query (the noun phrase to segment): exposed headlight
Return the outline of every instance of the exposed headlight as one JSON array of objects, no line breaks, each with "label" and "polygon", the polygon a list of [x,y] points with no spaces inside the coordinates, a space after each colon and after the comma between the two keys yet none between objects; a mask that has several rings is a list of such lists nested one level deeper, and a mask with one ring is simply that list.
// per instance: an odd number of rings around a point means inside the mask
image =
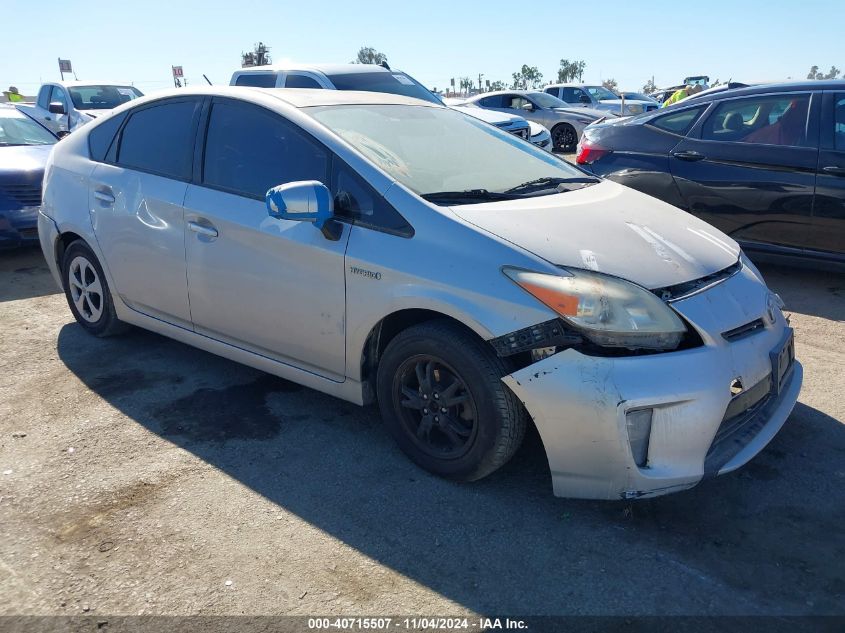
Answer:
[{"label": "exposed headlight", "polygon": [[595,344],[603,346],[636,349],[667,350],[676,349],[687,328],[674,311],[656,295],[632,283],[613,277],[590,271],[567,269],[556,275],[533,272],[521,269],[506,267],[502,270],[508,277],[541,302],[553,310]]},{"label": "exposed headlight", "polygon": [[639,114],[643,112],[643,106],[638,104],[637,104],[626,106],[628,107],[628,111],[632,114]]}]

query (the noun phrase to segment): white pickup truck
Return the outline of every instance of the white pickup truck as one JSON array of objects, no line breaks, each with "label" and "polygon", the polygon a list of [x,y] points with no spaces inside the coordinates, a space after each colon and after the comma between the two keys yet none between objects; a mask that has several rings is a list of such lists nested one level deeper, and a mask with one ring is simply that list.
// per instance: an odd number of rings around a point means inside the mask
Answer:
[{"label": "white pickup truck", "polygon": [[56,133],[73,130],[79,126],[107,113],[119,105],[144,95],[134,86],[97,82],[74,81],[45,83],[41,86],[35,104],[16,104],[18,108]]}]

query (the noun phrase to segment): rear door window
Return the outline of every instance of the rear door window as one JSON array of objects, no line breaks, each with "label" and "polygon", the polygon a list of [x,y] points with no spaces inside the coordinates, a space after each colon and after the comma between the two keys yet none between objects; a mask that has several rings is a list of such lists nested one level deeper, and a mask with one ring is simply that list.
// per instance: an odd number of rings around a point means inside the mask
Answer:
[{"label": "rear door window", "polygon": [[285,87],[292,88],[322,89],[322,87],[316,80],[308,76],[299,74],[288,74],[285,81]]},{"label": "rear door window", "polygon": [[585,97],[587,102],[592,102],[588,94],[580,88],[568,87],[563,90],[563,100],[569,103],[582,103],[581,98]]},{"label": "rear door window", "polygon": [[513,109],[520,109],[524,106],[529,104],[533,106],[530,100],[520,95],[511,96],[506,99],[506,108]]},{"label": "rear door window", "polygon": [[664,115],[654,119],[648,124],[657,128],[674,134],[685,135],[691,128],[705,107],[703,106],[698,108],[690,108],[685,110]]},{"label": "rear door window", "polygon": [[298,127],[276,114],[255,105],[229,100],[217,100],[212,105],[204,151],[202,184],[247,197],[264,200],[267,191],[274,186],[296,181],[315,180],[328,183],[329,151]]},{"label": "rear door window", "polygon": [[276,86],[277,80],[277,74],[270,72],[263,72],[259,73],[242,74],[237,77],[235,84],[237,86],[242,86],[266,88],[272,88]]},{"label": "rear door window", "polygon": [[192,99],[166,102],[137,110],[131,113],[121,136],[117,159],[117,163],[124,167],[148,172],[175,179],[186,180],[190,178],[197,113],[199,102]]},{"label": "rear door window", "polygon": [[763,95],[725,101],[719,104],[703,124],[701,139],[705,140],[789,146],[811,146],[807,138],[807,129],[810,95],[805,93],[777,95]]}]

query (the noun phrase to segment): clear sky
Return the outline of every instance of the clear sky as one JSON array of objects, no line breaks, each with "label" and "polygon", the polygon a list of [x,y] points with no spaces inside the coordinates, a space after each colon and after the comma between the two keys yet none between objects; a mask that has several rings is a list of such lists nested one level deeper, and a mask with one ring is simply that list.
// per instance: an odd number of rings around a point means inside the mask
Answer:
[{"label": "clear sky", "polygon": [[270,46],[274,61],[349,62],[365,44],[385,53],[392,67],[404,70],[429,87],[445,88],[451,77],[467,76],[506,81],[524,64],[538,67],[546,79],[556,79],[560,58],[583,59],[586,63],[585,82],[615,77],[621,89],[637,90],[653,75],[658,86],[679,83],[686,75],[707,74],[713,79],[762,80],[803,79],[814,63],[826,72],[833,64],[845,71],[845,0],[676,0],[616,1],[559,0],[526,2],[430,0],[424,2],[282,1],[117,0],[112,2],[71,0],[3,0],[0,89],[14,84],[25,94],[34,94],[41,81],[59,79],[57,57],[70,58],[78,78],[132,82],[145,92],[172,86],[170,65],[181,65],[190,84],[202,83],[203,72],[215,83],[226,83],[240,62],[240,54],[259,40]]}]

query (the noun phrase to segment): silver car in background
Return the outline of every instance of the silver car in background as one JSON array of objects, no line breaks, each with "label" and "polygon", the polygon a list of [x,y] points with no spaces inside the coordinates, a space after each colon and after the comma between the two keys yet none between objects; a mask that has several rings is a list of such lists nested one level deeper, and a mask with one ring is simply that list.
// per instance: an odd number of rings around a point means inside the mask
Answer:
[{"label": "silver car in background", "polygon": [[430,91],[408,74],[385,66],[372,64],[289,64],[259,66],[237,70],[232,75],[230,85],[237,86],[369,91],[403,95],[435,103],[443,103],[475,117],[551,151],[551,143],[541,129],[532,129],[524,117],[465,108],[463,99],[442,99]]},{"label": "silver car in background", "polygon": [[656,101],[650,98],[646,100],[630,100],[626,98],[624,102],[618,95],[601,85],[579,84],[566,83],[549,85],[544,88],[546,93],[556,97],[567,103],[571,107],[580,107],[600,110],[620,116],[632,116],[656,109],[660,106]]},{"label": "silver car in background", "polygon": [[554,151],[565,152],[574,152],[585,126],[601,118],[607,116],[608,112],[589,111],[574,109],[557,99],[540,91],[530,91],[512,90],[484,93],[467,99],[466,104],[509,114],[516,114],[550,129]]},{"label": "silver car in background", "polygon": [[708,476],[735,470],[756,455],[784,424],[799,394],[803,369],[794,359],[792,334],[777,299],[731,238],[682,211],[613,182],[602,181],[512,135],[438,104],[382,93],[204,87],[178,90],[140,99],[77,131],[55,146],[46,169],[38,232],[43,252],[80,328],[95,336],[115,334],[133,324],[358,404],[378,403],[385,426],[409,458],[432,473],[462,482],[482,478],[510,460],[532,421],[543,440],[556,495],[609,499],[647,497],[689,488]]},{"label": "silver car in background", "polygon": [[142,92],[133,86],[129,85],[104,82],[78,81],[47,82],[41,86],[34,104],[17,104],[18,108],[56,133],[73,131],[80,126],[107,114],[120,105],[143,96]]},{"label": "silver car in background", "polygon": [[529,121],[519,116],[485,109],[466,104],[463,99],[446,98],[442,101],[449,107],[472,117],[479,119],[526,140],[530,140],[534,145],[551,152],[553,148],[550,131],[543,126],[533,121]]}]

